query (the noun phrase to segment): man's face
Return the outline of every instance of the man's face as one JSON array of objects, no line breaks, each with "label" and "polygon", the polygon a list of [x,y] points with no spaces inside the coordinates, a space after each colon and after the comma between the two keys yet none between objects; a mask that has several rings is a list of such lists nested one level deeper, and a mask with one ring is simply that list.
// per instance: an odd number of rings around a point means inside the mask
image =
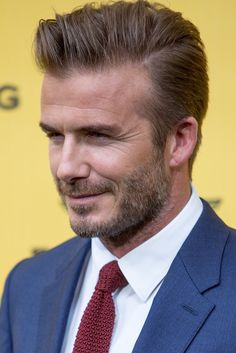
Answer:
[{"label": "man's face", "polygon": [[42,112],[41,125],[49,138],[49,146],[50,166],[60,194],[67,208],[72,228],[79,235],[84,236],[115,237],[119,235],[135,231],[158,216],[169,197],[170,182],[167,176],[166,158],[153,146],[152,125],[140,112],[140,106],[142,99],[150,89],[150,82],[141,69],[128,66],[100,72],[74,72],[70,77],[61,78],[45,75],[42,91]]}]

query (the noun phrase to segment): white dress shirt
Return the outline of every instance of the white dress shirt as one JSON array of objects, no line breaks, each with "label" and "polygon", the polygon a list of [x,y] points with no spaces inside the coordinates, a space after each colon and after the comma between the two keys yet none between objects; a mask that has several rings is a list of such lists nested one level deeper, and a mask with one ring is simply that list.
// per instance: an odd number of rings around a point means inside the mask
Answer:
[{"label": "white dress shirt", "polygon": [[72,304],[68,321],[61,353],[72,353],[75,339],[82,315],[93,293],[98,277],[100,269],[107,263],[115,259],[118,260],[119,265],[129,284],[125,287],[115,292],[113,296],[115,307],[116,315],[112,339],[109,353],[131,353],[144,324],[148,314],[154,298],[158,291],[176,255],[200,216],[203,206],[201,201],[193,188],[191,198],[179,214],[163,229],[151,238],[119,259],[110,253],[97,237],[92,240],[91,255],[84,269],[84,276],[79,281]]}]

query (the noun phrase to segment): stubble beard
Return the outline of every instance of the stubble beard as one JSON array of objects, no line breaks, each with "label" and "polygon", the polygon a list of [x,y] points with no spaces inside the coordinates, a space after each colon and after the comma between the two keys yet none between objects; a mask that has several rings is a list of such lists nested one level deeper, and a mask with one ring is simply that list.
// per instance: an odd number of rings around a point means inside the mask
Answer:
[{"label": "stubble beard", "polygon": [[[159,157],[155,156],[144,165],[136,168],[136,170],[122,180],[119,185],[120,199],[116,214],[111,218],[106,221],[92,224],[88,221],[86,216],[93,211],[95,206],[85,206],[71,207],[74,213],[78,214],[79,221],[70,220],[71,227],[78,236],[85,238],[99,237],[105,240],[109,240],[118,244],[127,242],[130,238],[134,237],[137,232],[142,230],[147,224],[158,218],[168,202],[170,194],[170,182],[166,172],[163,157]],[[83,180],[78,180],[72,184],[66,184],[58,179],[56,182],[58,190],[64,201],[64,193],[76,194],[90,192],[92,193],[107,192],[115,193],[117,189],[112,181],[107,180],[95,185]]]}]

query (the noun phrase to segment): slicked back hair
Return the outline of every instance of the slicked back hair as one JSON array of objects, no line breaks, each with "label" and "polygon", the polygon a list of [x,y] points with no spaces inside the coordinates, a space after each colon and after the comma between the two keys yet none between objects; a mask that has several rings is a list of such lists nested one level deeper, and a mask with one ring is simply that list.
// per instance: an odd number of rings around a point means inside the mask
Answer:
[{"label": "slicked back hair", "polygon": [[201,125],[207,110],[208,100],[208,85],[207,62],[203,44],[198,29],[189,21],[184,19],[181,13],[172,10],[158,3],[151,3],[147,1],[139,0],[134,2],[119,1],[112,3],[96,4],[90,3],[67,14],[61,15],[56,14],[55,19],[41,20],[36,33],[35,42],[35,55],[37,64],[43,71],[59,77],[66,77],[73,72],[105,70],[125,64],[140,64],[146,71],[150,79],[151,87],[151,93],[149,99],[144,97],[143,107],[147,118],[151,119],[154,129],[154,140],[157,147],[163,151],[168,136],[184,117],[192,116],[197,120],[199,128],[198,133],[198,142],[189,164],[190,170],[201,140]]}]

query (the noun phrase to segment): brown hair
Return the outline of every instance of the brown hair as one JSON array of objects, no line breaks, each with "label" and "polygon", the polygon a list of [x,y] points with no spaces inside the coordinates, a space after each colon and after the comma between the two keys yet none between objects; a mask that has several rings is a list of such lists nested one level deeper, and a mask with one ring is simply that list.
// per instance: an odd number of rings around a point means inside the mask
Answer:
[{"label": "brown hair", "polygon": [[139,0],[135,2],[127,2],[121,1],[99,5],[93,4],[88,4],[65,15],[56,15],[55,19],[41,20],[38,27],[35,40],[35,47],[36,61],[41,69],[54,75],[63,76],[69,74],[73,70],[96,70],[126,63],[140,63],[146,68],[152,83],[152,96],[146,105],[146,110],[153,123],[155,130],[155,141],[158,146],[164,148],[168,134],[184,117],[193,116],[199,123],[198,142],[190,162],[190,169],[201,139],[201,125],[207,109],[208,99],[208,87],[207,62],[204,50],[204,46],[201,40],[198,29],[189,21],[184,19],[181,14],[157,3],[151,3],[147,1]]}]

